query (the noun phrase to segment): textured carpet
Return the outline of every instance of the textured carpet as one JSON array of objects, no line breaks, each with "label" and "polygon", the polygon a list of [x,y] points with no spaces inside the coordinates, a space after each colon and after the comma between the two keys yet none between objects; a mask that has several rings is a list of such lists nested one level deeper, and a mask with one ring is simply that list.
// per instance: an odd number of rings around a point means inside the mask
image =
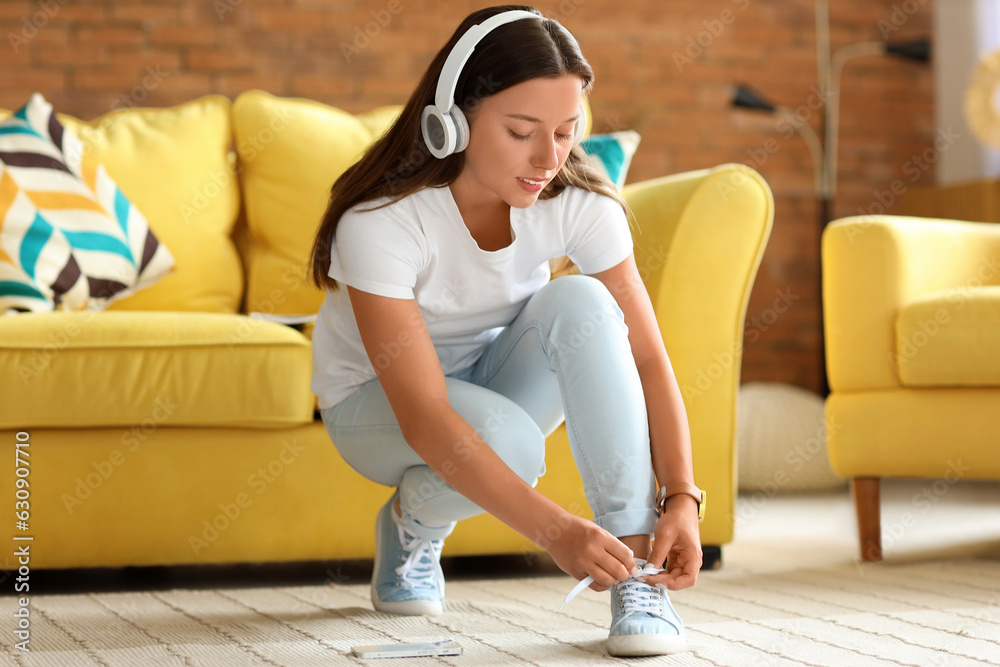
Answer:
[{"label": "textured carpet", "polygon": [[[454,638],[466,651],[459,657],[408,659],[408,665],[438,660],[453,665],[525,664],[558,665],[614,660],[603,650],[610,616],[607,595],[586,590],[559,614],[555,612],[572,582],[568,577],[544,577],[458,582],[448,585],[449,609],[442,617],[396,617],[372,611],[364,584],[203,590],[180,590],[44,596],[33,598],[31,654],[15,655],[9,633],[0,639],[7,665],[314,665],[357,664],[349,654],[352,645]],[[690,650],[679,655],[642,659],[643,664],[708,665],[929,665],[1000,665],[1000,560],[954,560],[915,564],[831,567],[744,575],[725,570],[705,574],[695,588],[674,594],[674,603],[688,625]],[[3,599],[3,616],[10,620],[13,600]]]},{"label": "textured carpet", "polygon": [[[689,651],[672,656],[623,660],[627,663],[692,665],[1000,665],[1000,544],[998,487],[973,487],[973,496],[957,490],[887,545],[886,562],[872,565],[854,562],[853,531],[842,530],[851,510],[846,494],[773,498],[764,503],[741,499],[740,538],[725,550],[722,570],[702,573],[697,586],[671,595],[688,628]],[[447,583],[448,611],[440,617],[397,617],[373,612],[364,575],[330,570],[307,585],[250,580],[234,586],[210,578],[199,586],[151,586],[144,589],[94,592],[101,587],[77,581],[72,591],[31,596],[31,653],[15,651],[12,614],[17,605],[6,584],[0,602],[0,658],[1,665],[205,665],[327,665],[368,663],[350,656],[351,645],[453,638],[465,648],[464,656],[374,662],[378,665],[445,663],[455,665],[525,664],[546,665],[624,662],[607,656],[604,647],[610,615],[607,594],[586,590],[557,615],[556,610],[575,582],[549,568],[541,573],[513,567],[504,572],[459,573]],[[911,511],[915,486],[884,492],[884,525],[891,531],[894,512]],[[954,553],[936,553],[913,541],[918,534],[922,540],[947,538],[959,549]],[[963,544],[962,530],[975,537]]]}]

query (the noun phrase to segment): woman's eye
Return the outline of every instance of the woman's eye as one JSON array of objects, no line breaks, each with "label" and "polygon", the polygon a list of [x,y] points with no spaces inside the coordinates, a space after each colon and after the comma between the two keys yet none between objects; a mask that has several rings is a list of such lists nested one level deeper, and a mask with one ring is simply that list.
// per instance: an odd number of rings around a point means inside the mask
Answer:
[{"label": "woman's eye", "polygon": [[[508,131],[511,137],[518,141],[526,141],[530,139],[532,135],[524,135],[516,133],[512,130],[508,129]],[[561,141],[567,141],[572,139],[574,135],[570,134],[555,133],[556,138]]]}]

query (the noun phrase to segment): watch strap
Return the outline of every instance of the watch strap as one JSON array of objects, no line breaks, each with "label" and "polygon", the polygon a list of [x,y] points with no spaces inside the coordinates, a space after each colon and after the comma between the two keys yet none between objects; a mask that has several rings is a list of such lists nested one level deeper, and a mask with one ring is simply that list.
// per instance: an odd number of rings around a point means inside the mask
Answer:
[{"label": "watch strap", "polygon": [[656,498],[656,511],[661,517],[664,512],[666,500],[670,497],[681,494],[688,495],[694,499],[698,505],[698,519],[701,523],[704,518],[707,494],[701,489],[693,484],[680,482],[661,486]]}]

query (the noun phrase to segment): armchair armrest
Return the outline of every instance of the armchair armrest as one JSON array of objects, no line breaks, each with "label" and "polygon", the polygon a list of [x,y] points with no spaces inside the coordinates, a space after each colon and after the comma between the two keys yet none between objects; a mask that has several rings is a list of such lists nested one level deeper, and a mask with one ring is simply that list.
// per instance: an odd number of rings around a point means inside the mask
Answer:
[{"label": "armchair armrest", "polygon": [[892,216],[856,216],[831,222],[824,231],[822,240],[823,300],[827,368],[831,389],[835,391],[877,390],[898,388],[900,384],[896,369],[895,322],[901,308],[921,296],[939,290],[979,285],[1000,284],[1000,224]]},{"label": "armchair armrest", "polygon": [[732,539],[733,517],[713,516],[714,511],[733,512],[736,492],[736,446],[737,402],[747,301],[772,227],[774,206],[770,188],[758,173],[742,164],[725,164],[717,167],[655,179],[626,186],[623,191],[635,219],[634,239],[636,263],[650,295],[665,345],[683,395],[691,430],[696,479],[711,499],[702,534],[703,544],[721,544]]}]

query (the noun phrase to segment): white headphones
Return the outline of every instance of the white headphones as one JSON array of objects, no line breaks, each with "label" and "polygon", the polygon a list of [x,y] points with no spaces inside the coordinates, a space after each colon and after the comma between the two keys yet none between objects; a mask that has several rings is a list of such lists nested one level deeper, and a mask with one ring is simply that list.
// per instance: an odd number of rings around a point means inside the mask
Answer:
[{"label": "white headphones", "polygon": [[[446,59],[438,83],[434,104],[427,105],[422,112],[421,127],[424,140],[433,156],[440,159],[465,150],[468,145],[470,132],[466,117],[454,100],[458,79],[466,63],[481,40],[494,29],[504,24],[523,19],[543,19],[537,14],[519,9],[494,15],[481,23],[472,26],[458,41]],[[586,110],[581,101],[578,119],[574,129],[574,145],[579,143],[583,138],[586,126]]]}]

